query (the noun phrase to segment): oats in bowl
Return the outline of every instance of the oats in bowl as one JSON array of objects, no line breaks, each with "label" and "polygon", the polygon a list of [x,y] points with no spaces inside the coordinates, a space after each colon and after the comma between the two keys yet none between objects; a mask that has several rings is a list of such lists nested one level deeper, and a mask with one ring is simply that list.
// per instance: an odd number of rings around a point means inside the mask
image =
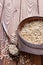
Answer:
[{"label": "oats in bowl", "polygon": [[33,22],[26,23],[22,28],[20,32],[21,36],[26,40],[29,42],[33,43],[36,44],[34,43],[39,44],[43,44],[43,21],[31,21]]}]

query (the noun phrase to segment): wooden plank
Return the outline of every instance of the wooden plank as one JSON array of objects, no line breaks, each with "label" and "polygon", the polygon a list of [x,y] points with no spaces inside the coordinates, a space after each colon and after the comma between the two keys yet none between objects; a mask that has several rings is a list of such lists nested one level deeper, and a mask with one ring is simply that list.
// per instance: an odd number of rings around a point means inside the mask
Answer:
[{"label": "wooden plank", "polygon": [[3,5],[3,0],[0,0],[0,55],[1,53],[1,46],[3,39],[3,29],[1,23],[1,17]]},{"label": "wooden plank", "polygon": [[0,19],[1,17],[3,5],[3,1],[5,0],[0,0]]},{"label": "wooden plank", "polygon": [[39,15],[42,16],[43,16],[43,0],[39,0]]},{"label": "wooden plank", "polygon": [[21,3],[21,20],[25,19],[26,18],[31,16],[35,16],[38,15],[38,9],[37,4],[37,0],[22,0]]},{"label": "wooden plank", "polygon": [[41,65],[43,65],[43,56],[41,56]]},{"label": "wooden plank", "polygon": [[[15,31],[16,30],[19,23],[19,19],[20,9],[20,0],[8,0],[10,1],[6,0],[5,1],[4,9],[2,17],[2,23],[4,21],[9,34],[10,35],[12,35]],[[16,3],[16,4],[15,5],[15,3]]]},{"label": "wooden plank", "polygon": [[3,60],[0,59],[0,65],[3,65]]},{"label": "wooden plank", "polygon": [[33,64],[37,65],[41,65],[41,56],[37,55],[31,55]]},{"label": "wooden plank", "polygon": [[0,65],[3,65],[3,61],[4,59],[2,55],[0,55]]},{"label": "wooden plank", "polygon": [[16,62],[12,60],[5,58],[4,57],[3,65],[16,65]]},{"label": "wooden plank", "polygon": [[1,53],[1,45],[3,42],[3,29],[0,22],[0,55]]}]

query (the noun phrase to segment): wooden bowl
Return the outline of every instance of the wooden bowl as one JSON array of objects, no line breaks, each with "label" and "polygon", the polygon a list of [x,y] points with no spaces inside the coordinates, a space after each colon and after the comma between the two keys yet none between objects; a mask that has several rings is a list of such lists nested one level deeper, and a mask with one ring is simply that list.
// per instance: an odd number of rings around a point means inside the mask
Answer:
[{"label": "wooden bowl", "polygon": [[29,22],[36,21],[37,24],[37,21],[43,21],[43,17],[37,16],[32,16],[34,17],[30,17],[23,20],[19,25],[17,29],[17,33],[18,41],[18,48],[22,51],[33,54],[39,55],[43,55],[43,44],[34,44],[29,42],[22,38],[22,35],[21,37],[20,32],[22,28],[25,24]]}]

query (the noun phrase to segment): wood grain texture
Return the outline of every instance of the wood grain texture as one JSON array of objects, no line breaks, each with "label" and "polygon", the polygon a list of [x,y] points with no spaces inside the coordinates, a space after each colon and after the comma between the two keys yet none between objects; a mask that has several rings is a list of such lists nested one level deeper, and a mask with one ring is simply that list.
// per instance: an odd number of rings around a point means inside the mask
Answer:
[{"label": "wood grain texture", "polygon": [[43,16],[43,0],[39,0],[39,15],[42,16]]},{"label": "wood grain texture", "polygon": [[26,18],[31,16],[35,16],[38,15],[37,2],[37,0],[22,0],[21,4],[22,2],[21,7],[21,20],[25,19]]},{"label": "wood grain texture", "polygon": [[3,42],[3,29],[0,22],[0,55],[1,53],[1,45]]},{"label": "wood grain texture", "polygon": [[35,65],[41,65],[41,56],[35,55],[30,55],[32,56],[32,60]]},{"label": "wood grain texture", "polygon": [[5,0],[0,0],[0,55],[1,53],[1,46],[3,39],[3,29],[1,23],[1,17],[3,5],[3,1]]},{"label": "wood grain texture", "polygon": [[16,62],[6,58],[4,58],[3,65],[16,65]]},{"label": "wood grain texture", "polygon": [[2,22],[5,22],[6,27],[8,31],[9,35],[12,35],[15,31],[16,30],[19,23],[19,19],[20,9],[20,0],[8,0],[10,1],[6,0],[5,1],[4,9],[2,17]]},{"label": "wood grain texture", "polygon": [[3,5],[4,0],[0,0],[0,17],[1,17]]}]

